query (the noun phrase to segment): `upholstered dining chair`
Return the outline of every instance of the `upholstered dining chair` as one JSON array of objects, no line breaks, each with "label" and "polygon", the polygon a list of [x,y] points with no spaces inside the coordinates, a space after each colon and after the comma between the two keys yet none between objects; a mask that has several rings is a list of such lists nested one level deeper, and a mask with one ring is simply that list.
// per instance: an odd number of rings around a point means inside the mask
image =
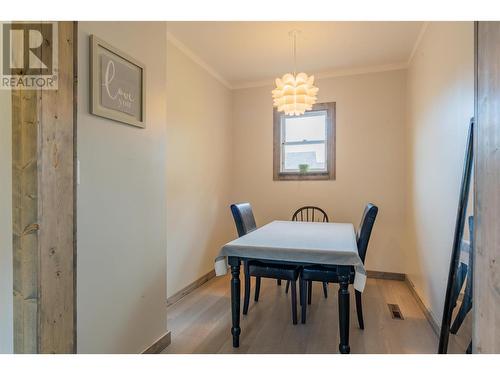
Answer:
[{"label": "upholstered dining chair", "polygon": [[[246,315],[248,311],[249,305],[251,281],[251,276],[256,277],[255,295],[254,299],[256,303],[259,298],[261,278],[269,278],[279,280],[283,279],[291,283],[291,297],[292,319],[293,324],[297,324],[297,293],[296,288],[297,282],[300,272],[300,267],[292,265],[282,264],[275,262],[266,262],[255,260],[243,260],[244,276],[244,295],[243,314]],[[248,203],[231,204],[231,210],[235,223],[239,237],[243,236],[251,232],[257,228],[251,205]]]},{"label": "upholstered dining chair", "polygon": [[[322,222],[329,222],[328,216],[326,212],[322,209],[318,207],[314,206],[303,206],[295,211],[292,217],[292,221]],[[308,304],[311,304],[312,294],[312,281],[309,281],[307,286],[308,290]],[[327,298],[328,296],[328,282],[322,282],[324,297]],[[288,293],[290,283],[291,282],[287,281],[286,286],[285,293]]]},{"label": "upholstered dining chair", "polygon": [[[301,283],[301,306],[302,304],[301,319],[302,323],[306,323],[306,295],[309,293],[305,285],[310,281],[333,282],[338,283],[338,277],[337,266],[333,265],[318,265],[316,266],[307,266],[303,267],[300,277]],[[365,261],[368,245],[375,220],[378,213],[378,207],[370,203],[365,207],[359,227],[356,234],[356,238],[359,256],[364,264]],[[360,328],[364,330],[364,323],[362,309],[362,303],[361,292],[355,290],[356,311]],[[349,283],[353,284],[355,274],[352,266]]]}]

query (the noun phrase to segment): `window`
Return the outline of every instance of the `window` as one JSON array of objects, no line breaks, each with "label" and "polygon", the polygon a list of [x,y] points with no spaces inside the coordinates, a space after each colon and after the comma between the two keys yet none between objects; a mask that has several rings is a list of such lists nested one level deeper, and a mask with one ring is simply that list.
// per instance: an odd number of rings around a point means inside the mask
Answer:
[{"label": "window", "polygon": [[300,116],[287,116],[274,110],[274,180],[320,180],[335,179],[334,153],[335,149],[335,103],[322,103],[314,105],[313,109]]}]

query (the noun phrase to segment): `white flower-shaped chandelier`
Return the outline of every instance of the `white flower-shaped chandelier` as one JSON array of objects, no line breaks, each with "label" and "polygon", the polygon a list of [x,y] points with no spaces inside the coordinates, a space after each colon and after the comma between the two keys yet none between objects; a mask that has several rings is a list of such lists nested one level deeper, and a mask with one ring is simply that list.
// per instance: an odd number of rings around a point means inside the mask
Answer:
[{"label": "white flower-shaped chandelier", "polygon": [[[298,74],[294,73],[287,73],[281,78],[276,78],[276,88],[272,92],[274,105],[278,111],[283,112],[287,115],[299,115],[304,114],[306,110],[311,110],[314,103],[316,103],[317,99],[318,88],[314,86],[314,76],[307,77],[309,76],[307,74],[302,72]],[[293,30],[289,34],[293,39],[293,45],[294,67],[296,67],[296,38],[299,31]]]}]

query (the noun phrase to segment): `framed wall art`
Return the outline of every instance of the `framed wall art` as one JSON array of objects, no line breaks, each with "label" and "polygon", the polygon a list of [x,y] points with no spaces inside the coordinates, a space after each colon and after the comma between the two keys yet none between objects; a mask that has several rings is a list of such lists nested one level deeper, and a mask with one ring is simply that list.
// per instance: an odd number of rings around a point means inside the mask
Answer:
[{"label": "framed wall art", "polygon": [[145,65],[93,35],[90,35],[90,110],[92,114],[141,128],[145,128]]}]

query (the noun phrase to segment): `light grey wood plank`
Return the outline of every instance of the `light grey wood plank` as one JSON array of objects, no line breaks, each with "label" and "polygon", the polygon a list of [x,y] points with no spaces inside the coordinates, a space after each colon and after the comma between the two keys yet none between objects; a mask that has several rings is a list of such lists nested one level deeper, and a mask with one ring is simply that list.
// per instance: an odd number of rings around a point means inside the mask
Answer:
[{"label": "light grey wood plank", "polygon": [[[338,353],[338,320],[337,285],[329,285],[329,296],[326,300],[322,295],[321,283],[313,283],[313,300],[308,309],[307,323],[294,326],[291,321],[290,306],[290,296],[284,293],[284,286],[277,286],[275,280],[262,279],[260,302],[256,303],[251,299],[248,315],[241,318],[241,329],[240,348],[232,348],[230,329],[231,325],[229,275],[212,279],[167,309],[168,325],[172,333],[172,344],[162,353]],[[407,285],[401,281],[369,278],[363,295],[365,330],[359,330],[355,311],[354,294],[351,286],[350,342],[352,353],[436,353],[438,339]],[[392,319],[386,303],[398,303],[406,319],[399,321]]]},{"label": "light grey wood plank", "polygon": [[41,91],[41,131],[39,155],[41,165],[39,179],[39,200],[41,204],[39,242],[40,264],[40,306],[39,349],[40,353],[71,353],[75,351],[74,328],[74,197],[74,133],[73,62],[75,50],[74,45],[74,22],[58,22],[59,72],[58,89]]},{"label": "light grey wood plank", "polygon": [[473,353],[500,353],[500,336],[498,329],[500,321],[500,234],[498,227],[500,216],[500,150],[500,51],[498,47],[500,43],[500,22],[477,22],[476,27],[476,106],[475,177],[475,184],[474,188],[475,198],[474,216],[475,220],[474,299],[473,322]]},{"label": "light grey wood plank", "polygon": [[12,162],[13,184],[12,188],[13,200],[13,265],[14,321],[14,353],[36,353],[38,349],[37,345],[38,289],[38,201],[37,197],[38,185],[37,159],[39,126],[38,121],[38,108],[39,92],[21,89],[12,91]]},{"label": "light grey wood plank", "polygon": [[[74,272],[75,267],[74,218],[74,171],[75,101],[74,92],[75,84],[75,22],[58,22],[58,47],[59,73],[57,90],[18,90],[12,92],[13,164],[14,317],[14,349],[16,353],[74,353],[76,344],[75,315],[76,314]],[[51,46],[44,42],[41,53],[50,53]]]}]

